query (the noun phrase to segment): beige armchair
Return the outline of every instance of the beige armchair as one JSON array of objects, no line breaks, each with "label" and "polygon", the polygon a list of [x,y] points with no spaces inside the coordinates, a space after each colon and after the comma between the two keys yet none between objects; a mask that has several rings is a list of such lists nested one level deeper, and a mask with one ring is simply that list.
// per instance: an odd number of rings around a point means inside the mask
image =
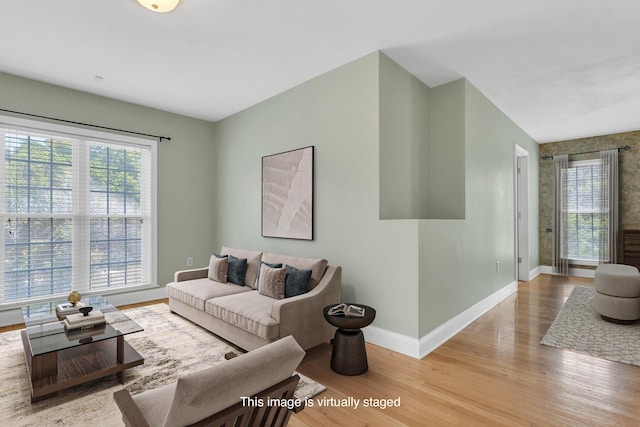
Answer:
[{"label": "beige armchair", "polygon": [[299,380],[297,375],[292,375],[305,354],[293,337],[289,336],[199,372],[183,375],[174,383],[133,396],[125,389],[114,393],[114,398],[122,414],[125,425],[135,427],[149,426],[154,427],[233,425],[252,426],[286,426],[292,412],[297,412],[303,408],[303,404],[294,400],[293,395]]}]

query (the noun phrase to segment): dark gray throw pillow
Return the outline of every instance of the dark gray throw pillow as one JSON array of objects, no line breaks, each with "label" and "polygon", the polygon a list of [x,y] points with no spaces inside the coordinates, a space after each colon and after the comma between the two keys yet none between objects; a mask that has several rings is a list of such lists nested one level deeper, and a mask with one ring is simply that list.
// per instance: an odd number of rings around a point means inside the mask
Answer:
[{"label": "dark gray throw pillow", "polygon": [[308,292],[309,283],[311,278],[312,270],[304,270],[298,269],[289,265],[285,266],[287,272],[285,280],[285,298],[296,296]]},{"label": "dark gray throw pillow", "polygon": [[243,286],[245,285],[245,276],[247,268],[247,258],[237,258],[231,255],[229,255],[227,280],[238,285]]},{"label": "dark gray throw pillow", "polygon": [[265,265],[271,268],[281,268],[284,266],[280,263],[269,263],[261,261],[260,264],[257,275],[256,282],[256,290],[260,289],[259,288],[260,278],[260,273],[262,265]]}]

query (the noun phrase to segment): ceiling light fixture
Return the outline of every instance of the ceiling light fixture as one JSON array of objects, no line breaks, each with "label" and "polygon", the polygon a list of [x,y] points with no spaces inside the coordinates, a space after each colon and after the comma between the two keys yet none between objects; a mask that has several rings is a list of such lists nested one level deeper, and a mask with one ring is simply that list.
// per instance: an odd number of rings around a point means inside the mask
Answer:
[{"label": "ceiling light fixture", "polygon": [[180,0],[137,0],[140,4],[146,8],[155,12],[159,12],[163,13],[172,11],[178,4]]}]

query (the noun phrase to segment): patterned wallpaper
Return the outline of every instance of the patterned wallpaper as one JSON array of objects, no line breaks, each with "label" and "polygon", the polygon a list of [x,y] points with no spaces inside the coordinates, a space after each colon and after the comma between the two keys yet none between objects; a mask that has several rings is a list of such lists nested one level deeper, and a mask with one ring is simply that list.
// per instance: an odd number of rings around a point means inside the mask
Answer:
[{"label": "patterned wallpaper", "polygon": [[[568,154],[587,151],[602,150],[626,146],[632,147],[627,151],[619,151],[619,190],[620,212],[619,222],[620,230],[627,228],[640,229],[640,131],[622,133],[550,143],[540,144],[539,149],[540,156],[560,154]],[[551,265],[552,249],[552,233],[548,233],[545,229],[553,227],[552,209],[553,205],[553,161],[549,159],[540,161],[539,165],[540,227],[540,265],[545,266]],[[598,158],[598,153],[570,156],[570,160],[582,160]]]}]

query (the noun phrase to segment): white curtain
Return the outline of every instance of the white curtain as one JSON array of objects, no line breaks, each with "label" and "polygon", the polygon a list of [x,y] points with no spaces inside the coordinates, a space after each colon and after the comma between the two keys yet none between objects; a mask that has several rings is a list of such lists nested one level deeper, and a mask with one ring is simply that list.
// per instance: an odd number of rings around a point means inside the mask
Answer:
[{"label": "white curtain", "polygon": [[563,255],[567,253],[567,232],[564,215],[567,210],[567,182],[566,175],[568,167],[568,155],[553,155],[554,171],[554,215],[553,238],[552,265],[552,269],[553,273],[564,275],[568,275],[569,271],[568,264],[568,259]]},{"label": "white curtain", "polygon": [[601,220],[602,224],[599,241],[599,263],[617,263],[618,229],[618,149],[600,151],[601,168],[600,187],[600,212],[603,212]]}]

